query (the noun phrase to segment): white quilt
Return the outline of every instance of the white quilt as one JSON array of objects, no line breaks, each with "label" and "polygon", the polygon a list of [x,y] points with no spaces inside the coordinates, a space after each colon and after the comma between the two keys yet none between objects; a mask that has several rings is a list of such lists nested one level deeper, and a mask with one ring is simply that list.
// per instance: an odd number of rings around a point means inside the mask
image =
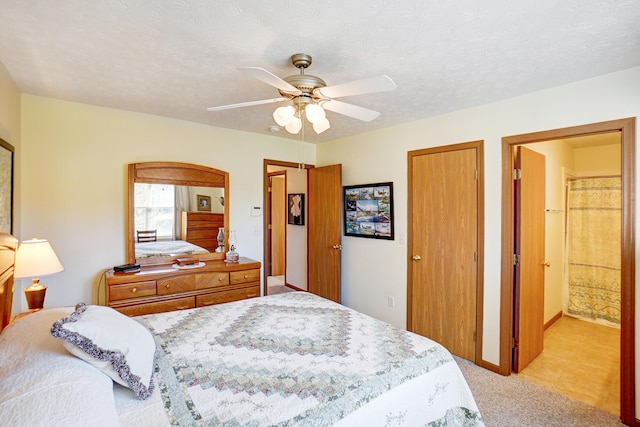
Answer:
[{"label": "white quilt", "polygon": [[[451,355],[437,343],[379,321],[335,303],[304,292],[296,292],[183,311],[143,316],[136,318],[154,333],[160,351],[157,360],[156,378],[159,392],[148,405],[162,405],[166,411],[167,420],[171,425],[190,426],[222,425],[235,426],[308,425],[319,426],[456,425],[479,426],[483,423],[465,380]],[[128,408],[125,418],[135,416],[135,410]]]}]

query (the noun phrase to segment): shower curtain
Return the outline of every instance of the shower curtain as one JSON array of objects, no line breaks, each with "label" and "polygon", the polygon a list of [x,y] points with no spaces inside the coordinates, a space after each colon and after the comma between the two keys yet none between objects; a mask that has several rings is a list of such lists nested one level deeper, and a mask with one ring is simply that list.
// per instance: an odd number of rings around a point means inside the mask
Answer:
[{"label": "shower curtain", "polygon": [[621,240],[622,190],[621,177],[603,177],[601,178],[580,178],[569,181],[567,197],[567,242],[568,264],[567,272],[568,286],[567,313],[573,316],[620,324]]}]

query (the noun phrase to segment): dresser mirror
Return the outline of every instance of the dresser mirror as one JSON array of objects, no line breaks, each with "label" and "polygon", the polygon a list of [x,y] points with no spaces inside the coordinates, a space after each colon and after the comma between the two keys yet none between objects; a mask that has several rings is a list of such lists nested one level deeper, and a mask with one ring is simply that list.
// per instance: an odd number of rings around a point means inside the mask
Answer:
[{"label": "dresser mirror", "polygon": [[128,220],[127,263],[162,264],[173,263],[177,257],[192,257],[201,260],[224,259],[229,227],[229,181],[227,172],[204,166],[194,164],[174,162],[146,162],[129,164],[128,171]]}]

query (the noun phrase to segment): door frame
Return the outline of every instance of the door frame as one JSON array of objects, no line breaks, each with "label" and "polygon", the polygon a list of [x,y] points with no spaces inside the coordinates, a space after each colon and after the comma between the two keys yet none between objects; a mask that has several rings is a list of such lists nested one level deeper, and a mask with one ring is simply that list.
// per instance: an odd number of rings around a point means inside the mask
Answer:
[{"label": "door frame", "polygon": [[[302,165],[300,163],[268,159],[263,159],[263,239],[263,291],[263,295],[267,295],[267,278],[271,271],[271,269],[268,263],[271,258],[271,234],[269,229],[269,225],[271,222],[271,198],[269,192],[269,174],[268,170],[269,166],[279,166],[289,168],[298,168]],[[304,164],[303,166],[305,170],[316,167],[313,165]],[[286,250],[286,239],[285,241],[285,252]]]},{"label": "door frame", "polygon": [[634,425],[635,421],[635,252],[635,190],[636,142],[635,117],[628,118],[511,136],[502,138],[502,215],[500,323],[500,364],[498,372],[503,375],[511,374],[512,354],[514,283],[513,272],[514,236],[514,227],[513,152],[513,146],[546,141],[620,131],[622,144],[622,180],[623,190],[621,273],[621,312],[620,385],[621,389],[620,418],[624,424]]},{"label": "door frame", "polygon": [[[482,360],[484,313],[484,228],[485,219],[484,166],[484,140],[473,141],[410,151],[407,154],[408,193],[407,204],[407,223],[411,224],[413,220],[413,199],[411,195],[413,184],[413,157],[430,154],[470,149],[476,149],[477,181],[477,225],[476,294],[476,322],[475,357],[474,363],[483,366]],[[413,284],[412,280],[413,264],[413,232],[409,226],[407,238],[407,311],[406,323],[409,330],[412,324],[412,311],[413,299],[412,294]]]}]

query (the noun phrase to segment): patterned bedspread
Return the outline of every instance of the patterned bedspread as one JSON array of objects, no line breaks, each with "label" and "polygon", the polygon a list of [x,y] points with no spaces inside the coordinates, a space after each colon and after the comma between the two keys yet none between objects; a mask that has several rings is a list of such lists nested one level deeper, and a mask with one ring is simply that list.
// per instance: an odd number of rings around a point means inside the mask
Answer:
[{"label": "patterned bedspread", "polygon": [[345,426],[368,425],[456,425],[479,426],[484,425],[467,385],[451,355],[441,346],[423,337],[404,331],[335,303],[305,292],[294,292],[195,309],[136,317],[155,334],[158,346],[156,379],[167,416],[172,425],[189,426],[261,426],[282,425],[328,426],[336,424]]}]

